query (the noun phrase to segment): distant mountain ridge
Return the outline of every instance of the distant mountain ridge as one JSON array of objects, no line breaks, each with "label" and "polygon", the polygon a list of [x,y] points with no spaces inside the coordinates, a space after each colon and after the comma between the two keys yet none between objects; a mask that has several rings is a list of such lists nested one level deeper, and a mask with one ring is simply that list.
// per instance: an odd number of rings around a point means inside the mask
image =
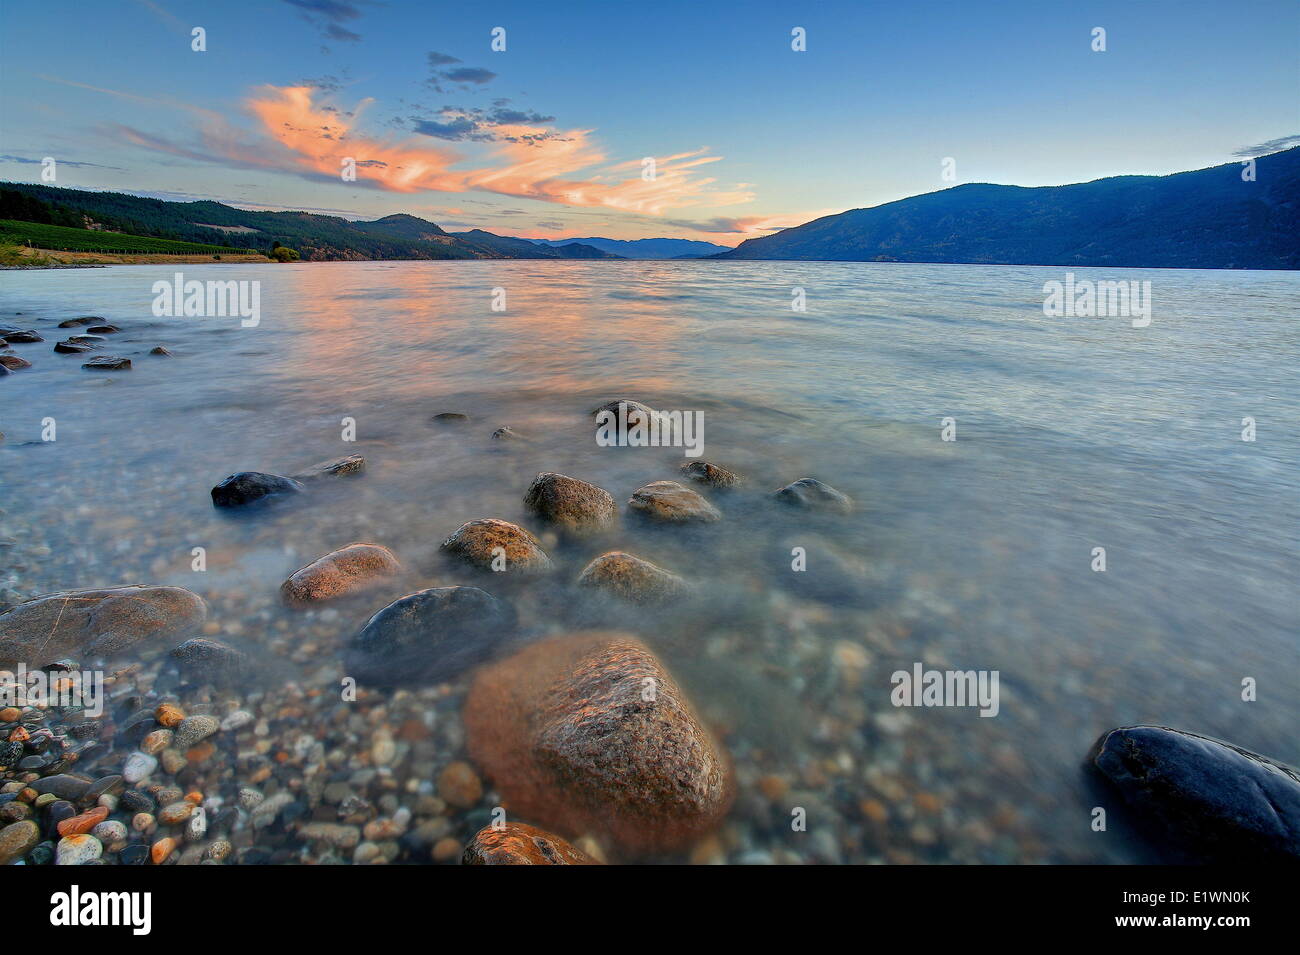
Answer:
[{"label": "distant mountain ridge", "polygon": [[1151,268],[1300,269],[1300,146],[1255,159],[1254,181],[1244,181],[1241,161],[1167,176],[1121,176],[1050,188],[970,184],[826,217],[742,243],[735,249],[710,258],[956,263]]},{"label": "distant mountain ridge", "polygon": [[581,244],[626,258],[647,259],[699,258],[729,251],[729,247],[705,241],[673,238],[649,238],[633,240],[620,240],[596,237],[563,239],[539,239],[534,242],[555,247]]},{"label": "distant mountain ridge", "polygon": [[305,261],[346,260],[528,258],[618,258],[610,253],[579,244],[556,250],[524,240],[478,231],[451,235],[432,222],[407,214],[394,214],[371,221],[356,221],[308,212],[259,212],[243,210],[214,201],[176,202],[109,192],[97,192],[26,183],[0,183],[0,219],[15,219],[79,227],[86,221],[108,230],[135,235],[263,251],[276,243],[296,249]]}]

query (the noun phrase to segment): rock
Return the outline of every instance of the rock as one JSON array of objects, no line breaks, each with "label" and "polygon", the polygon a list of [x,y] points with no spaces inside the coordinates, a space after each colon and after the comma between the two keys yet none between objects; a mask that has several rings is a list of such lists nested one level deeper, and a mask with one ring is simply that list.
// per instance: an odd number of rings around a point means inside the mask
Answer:
[{"label": "rock", "polygon": [[431,420],[442,423],[452,423],[465,422],[469,420],[469,416],[463,413],[451,412],[443,412],[433,416]]},{"label": "rock", "polygon": [[736,487],[742,480],[737,474],[719,466],[703,461],[692,461],[681,465],[680,472],[692,480],[705,485],[721,489]]},{"label": "rock", "polygon": [[23,820],[6,826],[0,829],[0,866],[6,866],[21,859],[39,843],[41,835],[39,826],[32,820]]},{"label": "rock", "polygon": [[57,825],[57,831],[60,836],[67,836],[88,833],[107,818],[109,811],[107,807],[100,806],[80,814],[72,816],[61,821]]},{"label": "rock", "polygon": [[111,356],[99,356],[80,366],[84,369],[95,370],[112,371],[131,370],[132,364],[130,358]]},{"label": "rock", "polygon": [[304,482],[323,477],[342,476],[357,476],[364,472],[366,465],[365,459],[362,455],[354,453],[340,458],[319,462],[307,469],[294,475],[293,479]]},{"label": "rock", "polygon": [[49,776],[36,780],[29,785],[38,794],[51,794],[60,799],[74,802],[83,797],[88,790],[92,781],[83,777],[66,774],[59,774]]},{"label": "rock", "polygon": [[482,519],[465,523],[441,544],[442,551],[480,569],[490,571],[500,567],[500,572],[511,572],[527,575],[549,572],[554,568],[551,560],[542,550],[538,541],[531,533],[519,526],[499,519]]},{"label": "rock", "polygon": [[64,837],[59,841],[56,851],[56,865],[80,865],[101,858],[103,847],[99,840],[89,834],[77,834]]},{"label": "rock", "polygon": [[0,354],[0,365],[12,371],[32,367],[30,362],[16,355]]},{"label": "rock", "polygon": [[844,514],[850,513],[853,509],[853,501],[845,494],[813,478],[802,478],[774,492],[775,497],[784,503],[806,509],[827,511]]},{"label": "rock", "polygon": [[88,352],[94,350],[93,346],[89,344],[76,342],[70,340],[66,340],[56,343],[53,350],[58,353],[65,353],[72,354]]},{"label": "rock", "polygon": [[345,672],[359,680],[387,685],[413,681],[445,681],[489,659],[513,636],[516,625],[515,611],[509,604],[475,587],[458,586],[430,589],[404,596],[376,613],[351,642],[345,657]]},{"label": "rock", "polygon": [[127,827],[123,822],[116,820],[106,820],[95,826],[91,833],[105,845],[111,847],[125,842],[129,835]]},{"label": "rock", "polygon": [[129,755],[124,765],[122,774],[126,783],[134,785],[147,779],[157,769],[158,759],[146,753],[137,751]]},{"label": "rock", "polygon": [[173,354],[165,346],[156,346],[150,350],[149,353],[151,355],[167,357],[173,357]]},{"label": "rock", "polygon": [[241,651],[222,642],[205,638],[192,638],[175,647],[170,654],[186,678],[194,682],[209,682],[216,686],[226,686],[244,679],[250,675],[253,667],[247,656]]},{"label": "rock", "polygon": [[210,736],[218,732],[220,728],[220,721],[214,716],[204,714],[191,716],[185,719],[176,727],[175,736],[175,748],[183,751],[195,746]]},{"label": "rock", "polygon": [[33,330],[15,330],[6,330],[3,335],[8,344],[16,344],[37,343],[45,341],[40,335]]},{"label": "rock", "polygon": [[502,427],[495,430],[490,437],[494,440],[503,440],[514,441],[525,440],[519,433],[508,427]]},{"label": "rock", "polygon": [[470,757],[488,777],[513,815],[523,816],[562,833],[604,833],[617,846],[630,853],[669,851],[683,847],[718,826],[735,798],[729,760],[701,723],[680,689],[653,653],[635,638],[624,634],[580,633],[543,640],[479,672],[463,711]]},{"label": "rock", "polygon": [[309,841],[320,841],[334,848],[351,850],[359,844],[361,837],[361,832],[358,826],[326,822],[311,822],[298,827],[298,834],[303,838]]},{"label": "rock", "polygon": [[239,472],[229,476],[211,490],[214,507],[233,507],[246,505],[276,495],[302,492],[303,486],[299,481],[283,476],[259,472]]},{"label": "rock", "polygon": [[7,376],[11,374],[10,370],[2,364],[0,364],[0,377]]},{"label": "rock", "polygon": [[454,761],[446,766],[440,774],[437,781],[437,790],[439,797],[452,806],[457,808],[466,809],[474,807],[482,797],[483,791],[481,780],[470,765],[462,761]]},{"label": "rock", "polygon": [[557,836],[523,823],[509,822],[499,829],[490,825],[480,830],[465,847],[461,861],[463,865],[600,865],[597,861]]},{"label": "rock", "polygon": [[639,422],[648,425],[656,412],[648,406],[638,401],[624,398],[610,401],[591,411],[591,415],[595,418],[597,428],[607,423],[614,424],[621,430]]},{"label": "rock", "polygon": [[190,816],[194,809],[194,804],[184,800],[179,800],[163,807],[158,813],[157,817],[160,822],[169,825],[175,825],[185,822]]},{"label": "rock", "polygon": [[1118,728],[1102,735],[1089,758],[1096,771],[1118,791],[1127,805],[1151,831],[1182,854],[1218,861],[1247,862],[1300,862],[1300,771],[1223,741],[1161,726],[1138,725]]},{"label": "rock", "polygon": [[150,849],[150,859],[154,865],[161,865],[171,856],[177,846],[177,840],[171,837],[165,837],[154,842]]},{"label": "rock", "polygon": [[96,345],[104,340],[103,336],[91,335],[73,335],[68,337],[67,341],[74,343]]},{"label": "rock", "polygon": [[631,602],[641,604],[659,603],[681,595],[688,590],[686,582],[680,577],[650,562],[623,552],[614,551],[601,555],[590,562],[577,578],[578,585],[594,587]]},{"label": "rock", "polygon": [[279,588],[284,602],[295,607],[346,596],[367,590],[383,583],[386,578],[399,574],[402,568],[397,558],[388,548],[373,543],[351,543],[316,560],[295,572]]},{"label": "rock", "polygon": [[38,596],[0,614],[0,666],[24,661],[29,668],[44,667],[64,657],[115,656],[127,651],[161,650],[202,627],[208,609],[200,596],[179,587],[132,585],[122,587],[61,592]]},{"label": "rock", "polygon": [[721,520],[722,516],[718,509],[696,492],[672,481],[656,481],[643,486],[635,491],[629,501],[629,508],[655,521],[670,523],[715,522]]},{"label": "rock", "polygon": [[85,316],[66,320],[60,322],[57,327],[62,328],[69,328],[95,324],[102,323],[103,318],[95,316]]},{"label": "rock", "polygon": [[172,703],[165,702],[158,705],[154,712],[154,718],[160,725],[170,728],[176,727],[185,718],[185,714],[179,707]]},{"label": "rock", "polygon": [[87,327],[87,332],[99,335],[118,333],[121,329],[110,324],[95,324]]},{"label": "rock", "polygon": [[616,503],[612,495],[598,486],[556,472],[544,472],[538,474],[526,492],[523,502],[531,512],[571,533],[578,535],[599,532],[612,526],[617,518]]}]

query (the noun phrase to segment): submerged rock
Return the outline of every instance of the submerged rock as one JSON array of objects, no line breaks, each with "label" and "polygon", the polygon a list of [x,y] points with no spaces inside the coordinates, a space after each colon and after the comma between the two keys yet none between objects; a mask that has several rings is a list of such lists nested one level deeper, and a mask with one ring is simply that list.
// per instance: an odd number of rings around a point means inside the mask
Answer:
[{"label": "submerged rock", "polygon": [[1160,726],[1137,725],[1117,728],[1100,737],[1089,759],[1096,771],[1122,795],[1126,804],[1157,833],[1183,853],[1223,861],[1300,862],[1300,774],[1299,770],[1219,740]]},{"label": "submerged rock", "polygon": [[579,585],[597,588],[627,601],[640,604],[659,603],[684,594],[689,588],[682,578],[650,562],[626,553],[614,551],[601,555],[590,562],[576,580]]},{"label": "submerged rock", "polygon": [[432,416],[432,421],[443,423],[455,423],[468,421],[469,417],[467,414],[455,412],[442,412]]},{"label": "submerged rock", "polygon": [[33,330],[6,330],[3,335],[8,344],[13,344],[39,343],[44,341],[43,337]]},{"label": "submerged rock", "polygon": [[503,427],[496,429],[490,437],[494,440],[519,441],[524,440],[522,435],[508,427]]},{"label": "submerged rock", "polygon": [[40,829],[36,822],[29,820],[21,820],[5,826],[0,831],[0,866],[6,866],[26,856],[40,841]]},{"label": "submerged rock", "polygon": [[86,328],[88,333],[100,335],[117,333],[121,330],[116,326],[109,324],[94,324]]},{"label": "submerged rock", "polygon": [[316,478],[342,476],[356,476],[364,472],[366,465],[365,459],[362,455],[354,453],[340,458],[319,462],[303,471],[293,475],[293,479],[299,481],[308,481]]},{"label": "submerged rock", "polygon": [[75,342],[71,340],[65,340],[55,344],[53,350],[57,353],[73,354],[84,353],[94,350],[93,346],[89,344],[81,342]]},{"label": "submerged rock", "polygon": [[15,370],[32,367],[30,362],[16,355],[0,354],[0,365],[9,370]]},{"label": "submerged rock", "polygon": [[702,461],[692,461],[681,465],[680,472],[697,483],[717,488],[730,488],[740,484],[742,479],[735,473],[717,465]]},{"label": "submerged rock", "polygon": [[465,847],[461,861],[462,865],[600,865],[598,861],[557,836],[523,823],[507,822],[500,830],[491,825],[480,830]]},{"label": "submerged rock", "polygon": [[356,542],[321,557],[297,571],[282,584],[280,589],[283,600],[290,605],[302,605],[342,597],[365,590],[383,582],[385,578],[401,573],[401,564],[391,550],[378,544]]},{"label": "submerged rock", "polygon": [[848,496],[818,480],[811,478],[802,478],[774,492],[774,496],[779,500],[789,505],[807,509],[828,511],[844,514],[850,513],[853,509],[853,502]]},{"label": "submerged rock", "polygon": [[500,519],[481,519],[465,523],[440,545],[442,551],[466,563],[483,570],[502,572],[513,572],[528,575],[548,572],[553,569],[553,564],[534,536],[522,527]]},{"label": "submerged rock", "polygon": [[655,410],[636,400],[623,398],[608,402],[591,411],[591,415],[595,418],[597,427],[604,425],[615,424],[621,428],[626,428],[639,422],[649,425]]},{"label": "submerged rock", "polygon": [[114,356],[99,356],[80,366],[84,369],[113,371],[131,370],[132,364],[129,358]]},{"label": "submerged rock", "polygon": [[229,476],[211,490],[211,496],[215,507],[232,507],[245,505],[267,497],[287,493],[296,493],[303,490],[303,486],[299,481],[279,475],[257,472],[239,472]]},{"label": "submerged rock", "polygon": [[536,515],[574,534],[594,533],[609,528],[617,520],[617,507],[613,496],[598,486],[555,472],[538,473],[524,496],[524,505]]},{"label": "submerged rock", "polygon": [[470,756],[491,780],[511,812],[563,833],[600,832],[629,854],[680,849],[719,825],[734,797],[729,760],[701,723],[679,687],[652,652],[632,636],[606,633],[578,633],[538,642],[479,672],[465,703],[464,716]]},{"label": "submerged rock", "polygon": [[69,328],[102,323],[103,319],[97,316],[83,316],[78,318],[68,319],[60,322],[57,327],[62,328]]},{"label": "submerged rock", "polygon": [[166,347],[160,345],[150,349],[149,354],[151,355],[167,357],[172,357],[173,353],[169,351]]},{"label": "submerged rock", "polygon": [[201,629],[206,617],[206,605],[200,596],[179,587],[134,585],[122,587],[61,592],[39,596],[0,614],[0,665],[24,661],[29,668],[46,666],[62,658],[94,655],[115,656],[129,649],[137,651],[162,650],[175,645],[175,641]]},{"label": "submerged rock", "polygon": [[629,501],[629,508],[653,520],[670,523],[713,522],[721,520],[721,511],[696,492],[676,482],[670,481],[656,481],[643,486],[635,491]]},{"label": "submerged rock", "polygon": [[174,648],[170,653],[187,679],[197,682],[208,682],[221,686],[241,681],[250,675],[252,667],[246,655],[241,651],[222,642],[204,638],[192,638]]},{"label": "submerged rock", "polygon": [[491,658],[514,634],[517,619],[512,605],[474,587],[456,586],[424,590],[403,597],[377,612],[352,640],[345,654],[346,673],[364,682],[375,682],[387,685],[416,681],[445,681]]}]

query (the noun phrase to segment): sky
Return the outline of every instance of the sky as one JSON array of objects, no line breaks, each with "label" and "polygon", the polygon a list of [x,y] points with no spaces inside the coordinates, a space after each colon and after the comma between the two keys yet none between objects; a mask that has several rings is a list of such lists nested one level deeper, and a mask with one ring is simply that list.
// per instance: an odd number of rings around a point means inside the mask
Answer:
[{"label": "sky", "polygon": [[[0,21],[0,180],[41,182],[42,158],[56,158],[57,186],[128,192],[177,200],[212,199],[251,209],[295,209],[366,219],[405,211],[455,231],[476,228],[525,237],[687,237],[730,245],[817,217],[971,182],[1050,186],[1120,174],[1163,174],[1210,166],[1300,142],[1300,3],[1295,0],[1189,0],[924,2],[605,2],[447,3],[398,0],[120,0],[38,4],[5,0]],[[194,28],[202,28],[205,50],[195,50]]]}]

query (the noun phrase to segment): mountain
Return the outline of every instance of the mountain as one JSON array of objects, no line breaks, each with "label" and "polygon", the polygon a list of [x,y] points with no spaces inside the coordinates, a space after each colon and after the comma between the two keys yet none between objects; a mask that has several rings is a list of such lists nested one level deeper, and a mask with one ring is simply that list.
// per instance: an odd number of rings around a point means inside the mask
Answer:
[{"label": "mountain", "polygon": [[596,237],[553,240],[534,240],[538,243],[558,248],[578,243],[626,258],[645,259],[698,258],[729,251],[729,247],[703,241],[669,238],[652,238],[633,240],[620,240]]},{"label": "mountain", "polygon": [[1164,176],[1121,176],[1062,186],[1030,188],[987,184],[971,184],[822,218],[760,238],[747,240],[731,251],[710,258],[959,263],[1172,268],[1300,269],[1300,147],[1256,159],[1255,181],[1244,181],[1241,162]]},{"label": "mountain", "polygon": [[456,238],[468,243],[493,250],[505,257],[524,258],[597,259],[616,259],[622,257],[585,244],[575,244],[559,247],[540,245],[533,240],[497,235],[482,230],[476,229],[466,232],[451,234]]},{"label": "mountain", "polygon": [[125,234],[265,251],[277,243],[297,250],[303,260],[450,259],[510,258],[611,258],[611,254],[582,245],[560,251],[538,246],[528,240],[499,236],[479,230],[454,236],[433,223],[408,214],[393,214],[373,221],[352,221],[337,217],[305,212],[250,212],[212,201],[176,202],[109,192],[93,192],[27,183],[0,183],[0,220],[11,219],[83,229],[91,226]]}]

